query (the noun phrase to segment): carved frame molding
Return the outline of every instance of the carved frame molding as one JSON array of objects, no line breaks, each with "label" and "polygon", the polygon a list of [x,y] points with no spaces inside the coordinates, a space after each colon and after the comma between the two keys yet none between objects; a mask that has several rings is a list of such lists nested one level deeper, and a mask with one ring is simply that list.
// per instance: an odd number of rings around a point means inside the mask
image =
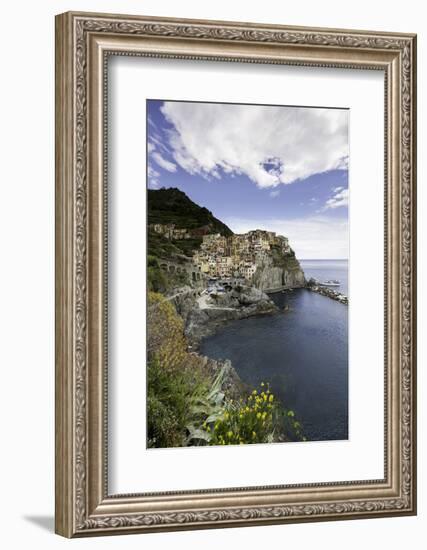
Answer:
[{"label": "carved frame molding", "polygon": [[[65,13],[56,18],[56,317],[56,532],[67,537],[151,531],[414,514],[416,509],[415,340],[416,277],[415,188],[416,39],[415,35],[322,29],[311,29],[250,24],[77,13]],[[105,220],[106,140],[105,135],[106,59],[110,55],[129,55],[256,63],[279,63],[326,67],[368,68],[385,71],[386,169],[387,209],[386,216],[387,330],[385,479],[355,482],[142,495],[108,495],[106,479],[105,296]]]}]

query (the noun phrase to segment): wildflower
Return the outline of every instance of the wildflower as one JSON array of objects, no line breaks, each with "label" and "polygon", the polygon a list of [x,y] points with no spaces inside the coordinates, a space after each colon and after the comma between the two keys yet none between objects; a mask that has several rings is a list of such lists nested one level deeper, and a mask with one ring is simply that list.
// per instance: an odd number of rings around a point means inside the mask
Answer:
[{"label": "wildflower", "polygon": [[257,390],[255,390],[257,389],[253,390],[252,395],[257,395]]},{"label": "wildflower", "polygon": [[254,431],[252,431],[252,438],[255,439],[256,437],[256,432]]},{"label": "wildflower", "polygon": [[272,394],[270,394],[269,399],[269,400],[271,403],[274,399],[274,395]]},{"label": "wildflower", "polygon": [[256,416],[257,416],[258,420],[259,419],[263,416],[262,415],[259,411]]},{"label": "wildflower", "polygon": [[265,386],[264,382],[261,382],[261,386],[264,387]]},{"label": "wildflower", "polygon": [[231,439],[233,434],[232,431],[229,431],[227,434],[227,436]]}]

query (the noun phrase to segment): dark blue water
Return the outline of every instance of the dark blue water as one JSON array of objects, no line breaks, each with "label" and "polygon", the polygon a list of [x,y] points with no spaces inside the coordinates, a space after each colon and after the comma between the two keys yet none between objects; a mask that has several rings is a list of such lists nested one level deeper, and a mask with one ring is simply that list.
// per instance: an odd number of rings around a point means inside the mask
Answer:
[{"label": "dark blue water", "polygon": [[307,280],[312,277],[320,281],[335,280],[340,281],[340,287],[332,287],[336,290],[348,296],[348,260],[319,260],[300,260],[300,264],[305,274]]},{"label": "dark blue water", "polygon": [[276,314],[251,318],[232,322],[201,342],[201,353],[215,359],[230,359],[241,378],[251,385],[258,386],[262,381],[271,383],[272,388],[286,407],[294,409],[303,426],[304,435],[310,440],[340,440],[348,438],[348,307],[329,298],[316,294],[304,289],[291,292],[271,294],[272,299],[282,310],[286,304],[290,309]]}]

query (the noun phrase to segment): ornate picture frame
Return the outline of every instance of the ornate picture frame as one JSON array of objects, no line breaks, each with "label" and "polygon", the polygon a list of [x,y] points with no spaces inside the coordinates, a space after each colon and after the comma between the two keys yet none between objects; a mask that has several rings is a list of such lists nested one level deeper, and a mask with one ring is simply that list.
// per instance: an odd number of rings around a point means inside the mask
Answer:
[{"label": "ornate picture frame", "polygon": [[[56,533],[69,537],[258,525],[297,522],[409,515],[416,514],[416,83],[416,35],[409,34],[308,28],[228,22],[187,20],[69,12],[56,17],[56,511]],[[107,483],[107,411],[106,266],[107,262],[106,231],[106,61],[110,55],[219,61],[279,64],[318,67],[383,70],[385,78],[384,116],[386,137],[384,151],[386,202],[385,225],[386,325],[384,480],[308,484],[145,494],[109,495]]]}]

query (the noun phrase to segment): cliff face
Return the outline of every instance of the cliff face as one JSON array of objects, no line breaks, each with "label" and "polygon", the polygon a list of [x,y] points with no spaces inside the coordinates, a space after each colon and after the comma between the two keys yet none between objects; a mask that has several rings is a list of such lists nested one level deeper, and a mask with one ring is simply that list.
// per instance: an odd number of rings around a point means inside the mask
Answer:
[{"label": "cliff face", "polygon": [[[248,318],[253,316],[274,313],[278,311],[277,307],[271,299],[262,291],[250,286],[241,286],[228,292],[211,297],[210,302],[202,308],[194,301],[188,301],[187,304],[176,305],[178,313],[183,316],[185,324],[185,335],[192,346],[196,348],[201,340],[206,337],[215,332],[216,329],[225,323],[231,321]],[[189,307],[192,302],[193,306]]]},{"label": "cliff face", "polygon": [[306,282],[304,273],[292,249],[289,253],[283,254],[276,250],[271,256],[267,258],[258,266],[253,278],[253,283],[256,288],[265,291],[272,291],[282,289],[299,288],[305,286]]}]

